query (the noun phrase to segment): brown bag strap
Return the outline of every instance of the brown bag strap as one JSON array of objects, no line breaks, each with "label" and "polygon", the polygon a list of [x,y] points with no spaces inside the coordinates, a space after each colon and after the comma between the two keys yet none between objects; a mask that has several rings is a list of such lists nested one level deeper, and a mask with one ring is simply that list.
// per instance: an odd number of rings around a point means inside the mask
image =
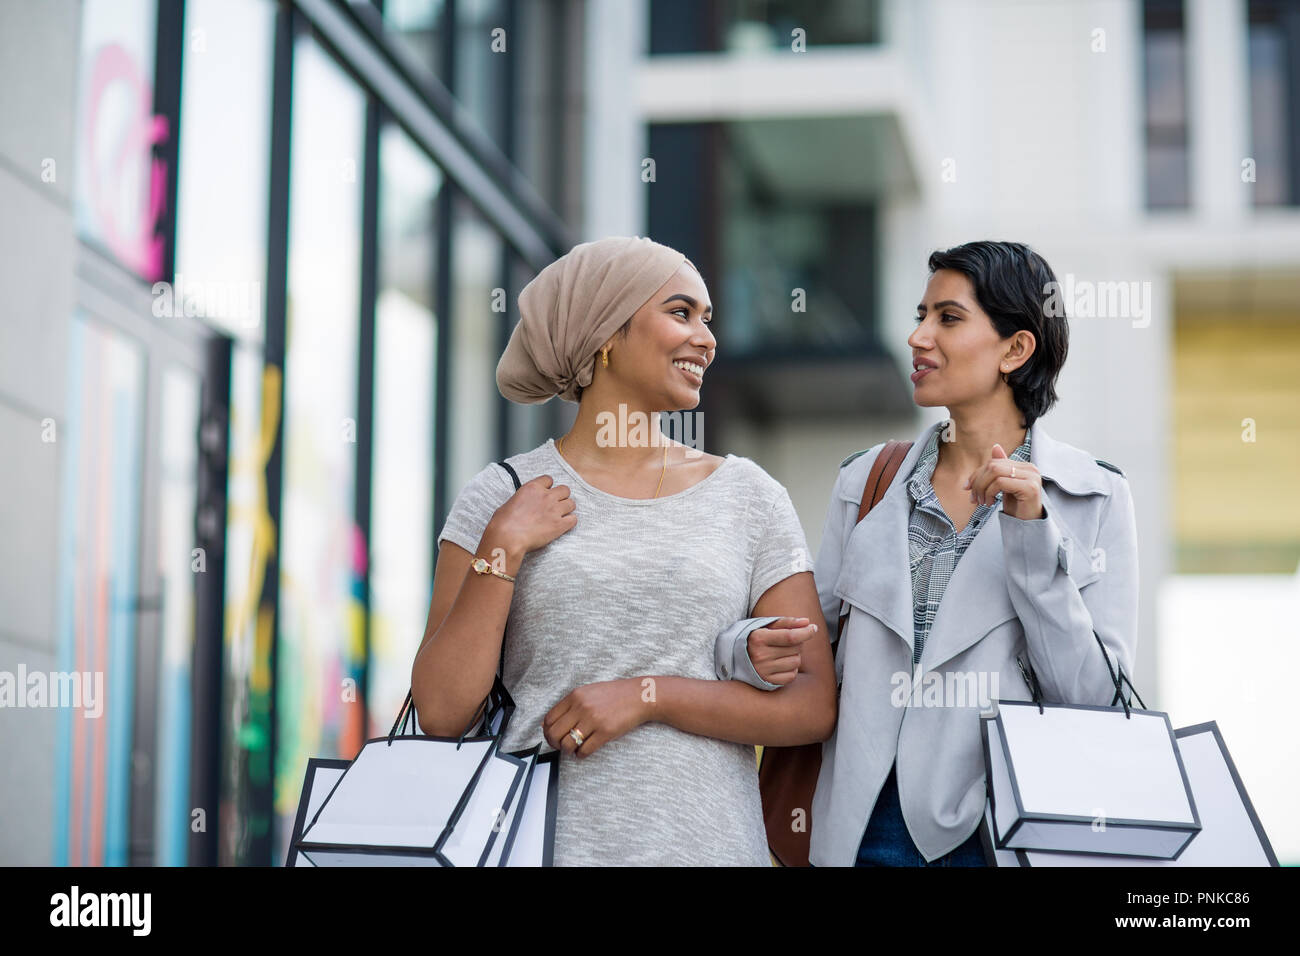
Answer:
[{"label": "brown bag strap", "polygon": [[[912,446],[912,441],[891,440],[887,442],[874,461],[865,485],[856,522],[861,522],[868,512],[878,504],[888,489]],[[842,636],[849,613],[847,602],[842,602],[842,612],[840,616],[837,637]]]}]

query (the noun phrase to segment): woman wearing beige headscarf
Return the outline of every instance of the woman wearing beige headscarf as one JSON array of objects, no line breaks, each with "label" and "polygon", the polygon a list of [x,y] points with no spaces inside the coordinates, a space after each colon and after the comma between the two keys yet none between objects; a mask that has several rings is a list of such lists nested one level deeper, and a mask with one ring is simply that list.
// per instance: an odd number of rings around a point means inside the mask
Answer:
[{"label": "woman wearing beige headscarf", "polygon": [[[767,865],[768,858],[752,744],[795,745],[827,739],[837,716],[832,663],[804,536],[785,489],[747,457],[706,455],[662,435],[658,413],[694,408],[716,349],[708,292],[698,271],[682,254],[644,238],[615,237],[579,245],[540,273],[520,294],[520,319],[497,369],[498,388],[512,401],[536,404],[557,395],[580,404],[574,427],[564,436],[507,460],[523,483],[518,491],[505,469],[490,464],[460,492],[442,531],[429,619],[412,672],[413,700],[424,732],[457,735],[471,719],[492,684],[504,643],[503,679],[518,706],[501,746],[508,752],[540,744],[561,751],[555,850],[556,864],[640,864]],[[716,676],[715,637],[740,618],[803,614],[775,621],[790,636],[781,695]]]}]

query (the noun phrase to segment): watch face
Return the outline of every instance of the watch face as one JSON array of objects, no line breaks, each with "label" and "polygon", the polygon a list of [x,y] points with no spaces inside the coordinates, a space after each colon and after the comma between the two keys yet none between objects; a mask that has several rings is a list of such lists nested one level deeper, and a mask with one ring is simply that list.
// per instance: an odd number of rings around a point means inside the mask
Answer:
[{"label": "watch face", "polygon": [[485,559],[478,557],[473,560],[471,564],[472,568],[477,572],[481,574],[487,570],[488,564]]}]

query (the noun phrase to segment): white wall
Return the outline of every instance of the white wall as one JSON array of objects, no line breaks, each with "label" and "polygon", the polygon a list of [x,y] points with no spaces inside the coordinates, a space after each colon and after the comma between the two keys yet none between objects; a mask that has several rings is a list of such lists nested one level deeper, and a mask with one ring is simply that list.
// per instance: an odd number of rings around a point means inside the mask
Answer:
[{"label": "white wall", "polygon": [[[73,0],[42,2],[0,3],[0,229],[0,425],[5,467],[0,468],[0,670],[15,673],[20,663],[30,672],[56,670],[55,593],[62,445],[41,441],[43,418],[65,419],[66,344],[73,303],[74,224],[71,206],[79,5]],[[0,804],[7,811],[0,825],[0,865],[50,865],[52,850],[56,711],[52,708],[0,709]],[[45,159],[55,159],[53,183],[41,178]]]}]

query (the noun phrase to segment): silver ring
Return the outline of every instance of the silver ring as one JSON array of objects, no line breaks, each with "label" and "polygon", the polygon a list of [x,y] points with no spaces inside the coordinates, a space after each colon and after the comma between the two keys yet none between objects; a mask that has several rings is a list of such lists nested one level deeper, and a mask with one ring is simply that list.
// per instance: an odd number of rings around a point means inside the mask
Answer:
[{"label": "silver ring", "polygon": [[1015,468],[1013,464],[1010,477],[1014,479],[1015,477]]},{"label": "silver ring", "polygon": [[575,748],[580,748],[584,741],[584,735],[575,727],[569,732],[569,736],[575,743]]}]

